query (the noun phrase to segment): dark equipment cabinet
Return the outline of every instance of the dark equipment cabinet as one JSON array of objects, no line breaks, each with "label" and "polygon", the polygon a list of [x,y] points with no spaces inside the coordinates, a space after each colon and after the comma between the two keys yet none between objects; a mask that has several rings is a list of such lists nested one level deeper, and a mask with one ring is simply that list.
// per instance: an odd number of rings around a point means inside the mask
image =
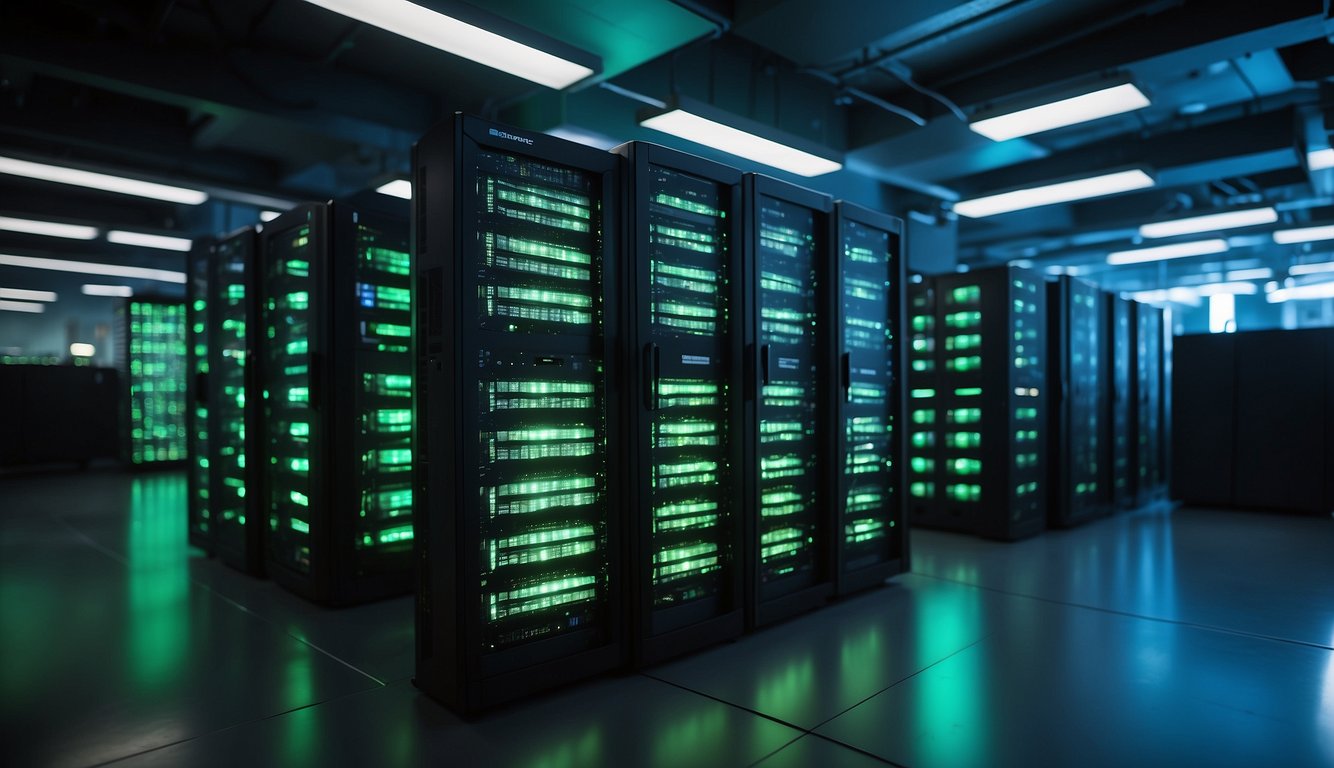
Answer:
[{"label": "dark equipment cabinet", "polygon": [[635,664],[650,663],[741,634],[744,624],[741,494],[742,446],[740,423],[742,374],[741,171],[652,144],[633,142],[614,150],[624,157],[624,323],[627,344],[625,392],[637,395],[625,397],[629,466],[635,469],[627,473],[627,599],[631,625],[630,648]]},{"label": "dark equipment cabinet", "polygon": [[613,369],[620,340],[617,286],[618,156],[540,134],[458,115],[428,132],[414,149],[413,239],[417,253],[420,333],[417,464],[418,515],[417,663],[415,685],[455,710],[474,711],[608,670],[624,663],[621,561],[624,518],[621,477],[640,468],[622,468],[622,431],[608,423],[621,414]]},{"label": "dark equipment cabinet", "polygon": [[1181,371],[1172,384],[1176,390],[1175,429],[1178,439],[1173,445],[1173,471],[1171,479],[1171,497],[1191,504],[1210,505],[1229,505],[1233,503],[1237,425],[1236,394],[1236,340],[1240,334],[1202,334],[1182,337],[1176,340],[1175,351],[1176,366]]},{"label": "dark equipment cabinet", "polygon": [[908,284],[907,296],[909,307],[908,380],[907,421],[907,499],[910,520],[946,522],[940,514],[940,494],[943,490],[937,483],[937,469],[941,440],[937,425],[938,376],[936,350],[936,296],[935,279],[929,276],[917,276],[919,281]]},{"label": "dark equipment cabinet", "polygon": [[257,576],[264,572],[263,536],[265,525],[262,502],[266,498],[261,482],[266,444],[260,425],[261,396],[258,384],[259,318],[257,272],[258,243],[255,228],[246,228],[221,238],[211,244],[208,308],[211,344],[208,349],[210,422],[209,476],[214,548],[218,556],[227,564]]},{"label": "dark equipment cabinet", "polygon": [[10,365],[0,365],[0,401],[6,404],[4,429],[0,429],[0,467],[72,462],[84,467],[96,459],[115,459],[123,449],[119,429],[123,416],[125,393],[120,374],[116,369],[76,365]]},{"label": "dark equipment cabinet", "polygon": [[1046,387],[1046,291],[1040,275],[1010,266],[937,277],[938,379],[938,417],[943,442],[936,477],[943,494],[937,517],[916,519],[922,525],[970,530],[986,537],[1010,540],[1039,533],[1046,525],[1047,488]]},{"label": "dark equipment cabinet", "polygon": [[903,225],[901,220],[841,201],[835,207],[837,318],[839,353],[835,457],[841,457],[842,465],[829,474],[838,481],[832,500],[836,510],[835,551],[836,592],[843,594],[881,584],[889,577],[907,569],[908,539],[904,499],[903,432],[905,360],[903,339],[904,303]]},{"label": "dark equipment cabinet", "polygon": [[1131,382],[1135,417],[1132,425],[1134,437],[1131,448],[1132,458],[1132,475],[1134,506],[1143,506],[1165,498],[1166,490],[1162,451],[1163,317],[1162,310],[1140,302],[1131,302],[1131,324],[1135,341],[1132,349],[1133,359]]},{"label": "dark equipment cabinet", "polygon": [[1104,300],[1110,338],[1109,397],[1106,399],[1111,427],[1111,463],[1113,504],[1118,510],[1135,507],[1135,484],[1132,469],[1136,416],[1133,385],[1134,339],[1131,301],[1108,292]]},{"label": "dark equipment cabinet", "polygon": [[406,212],[400,203],[372,194],[364,198],[301,206],[266,224],[261,235],[260,302],[260,379],[262,383],[264,451],[263,471],[265,571],[272,579],[308,599],[336,606],[406,593],[412,589],[412,316]]},{"label": "dark equipment cabinet", "polygon": [[1069,527],[1110,512],[1113,503],[1111,429],[1108,410],[1110,346],[1104,296],[1095,285],[1063,275],[1047,285],[1048,305],[1047,399],[1050,408],[1048,465],[1049,469],[1048,523],[1056,527]]},{"label": "dark equipment cabinet", "polygon": [[198,239],[187,257],[186,336],[187,370],[186,388],[187,480],[187,537],[189,544],[212,554],[214,550],[214,529],[210,499],[210,420],[209,353],[211,324],[209,318],[211,256],[213,243],[211,239]]},{"label": "dark equipment cabinet", "polygon": [[747,380],[745,509],[747,523],[747,625],[757,627],[821,606],[833,592],[834,519],[829,480],[835,440],[832,432],[835,325],[832,310],[832,200],[824,195],[761,175],[747,174],[744,182],[746,237],[746,354],[754,368]]}]

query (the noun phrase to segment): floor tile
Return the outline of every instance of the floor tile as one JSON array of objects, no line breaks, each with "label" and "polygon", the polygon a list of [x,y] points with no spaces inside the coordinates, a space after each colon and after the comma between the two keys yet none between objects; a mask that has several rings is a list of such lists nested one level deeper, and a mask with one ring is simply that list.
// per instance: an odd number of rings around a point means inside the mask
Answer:
[{"label": "floor tile", "polygon": [[786,746],[757,764],[758,768],[803,768],[807,766],[820,766],[820,768],[882,768],[890,763],[813,734],[805,736]]}]

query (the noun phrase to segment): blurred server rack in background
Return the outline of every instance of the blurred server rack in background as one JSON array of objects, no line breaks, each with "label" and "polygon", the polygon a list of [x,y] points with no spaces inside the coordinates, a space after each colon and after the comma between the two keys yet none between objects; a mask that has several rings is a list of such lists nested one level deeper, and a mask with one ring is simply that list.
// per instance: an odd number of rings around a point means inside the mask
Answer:
[{"label": "blurred server rack in background", "polygon": [[1107,400],[1112,429],[1111,454],[1113,504],[1117,509],[1127,509],[1135,507],[1135,486],[1133,471],[1136,414],[1133,383],[1134,348],[1135,338],[1132,328],[1132,301],[1109,292],[1105,297],[1105,312],[1109,325],[1111,363],[1109,373],[1110,395]]},{"label": "blurred server rack in background", "polygon": [[843,594],[873,586],[908,568],[908,540],[904,495],[904,313],[903,225],[901,220],[845,202],[835,205],[835,279],[839,366],[835,426],[837,445],[832,456],[841,457],[841,467],[833,467],[833,503],[837,516],[834,526],[836,591]]},{"label": "blurred server rack in background", "polygon": [[611,669],[624,664],[622,550],[626,512],[622,491],[625,447],[621,444],[619,382],[613,368],[619,347],[618,170],[618,156],[538,133],[457,115],[422,137],[414,151],[413,239],[418,257],[420,330],[417,466],[419,492],[416,686],[456,710],[474,711]]},{"label": "blurred server rack in background", "polygon": [[937,482],[937,466],[940,460],[941,437],[937,427],[938,378],[937,365],[936,297],[935,278],[917,275],[917,280],[908,284],[909,328],[907,390],[907,502],[911,521],[924,520],[941,526],[950,522],[940,514],[940,495],[944,490]]},{"label": "blurred server rack in background", "polygon": [[1131,479],[1133,486],[1134,507],[1143,506],[1162,499],[1166,492],[1165,477],[1163,473],[1162,438],[1163,310],[1140,302],[1131,302],[1130,322],[1134,340],[1132,347],[1131,383],[1135,416],[1133,427]]},{"label": "blurred server rack in background", "polygon": [[209,355],[211,326],[209,313],[212,239],[197,239],[187,257],[186,301],[187,353],[186,403],[187,463],[187,539],[190,544],[210,554],[214,552],[214,527],[210,479],[210,414]]},{"label": "blurred server rack in background", "polygon": [[178,299],[146,297],[126,298],[118,308],[116,320],[122,385],[126,393],[122,425],[122,457],[133,469],[177,467],[187,459],[187,383],[190,362],[187,358],[187,323],[185,303]]},{"label": "blurred server rack in background", "polygon": [[634,664],[650,663],[738,635],[744,628],[741,405],[742,391],[742,234],[741,171],[653,144],[633,141],[614,150],[624,157],[624,311],[627,456],[627,600],[631,630],[629,640]]}]

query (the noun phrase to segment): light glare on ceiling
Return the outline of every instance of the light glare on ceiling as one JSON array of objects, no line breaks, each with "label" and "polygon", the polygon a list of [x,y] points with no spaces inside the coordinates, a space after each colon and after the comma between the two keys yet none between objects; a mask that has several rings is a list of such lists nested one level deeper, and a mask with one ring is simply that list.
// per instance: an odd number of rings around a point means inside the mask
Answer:
[{"label": "light glare on ceiling", "polygon": [[107,231],[106,240],[116,244],[144,247],[182,252],[189,251],[193,244],[191,239],[116,230]]},{"label": "light glare on ceiling", "polygon": [[1147,238],[1159,238],[1206,232],[1271,223],[1278,220],[1277,212],[1271,207],[1222,212],[1142,225],[1139,229],[1140,236]]},{"label": "light glare on ceiling", "polygon": [[1124,265],[1226,252],[1229,247],[1225,239],[1209,239],[1138,249],[1113,252],[1108,254],[1106,262],[1110,265]]},{"label": "light glare on ceiling", "polygon": [[1090,121],[1143,108],[1151,105],[1149,100],[1134,84],[1125,83],[1030,108],[972,122],[969,126],[971,130],[996,141],[1002,141]]},{"label": "light glare on ceiling", "polygon": [[189,205],[198,205],[206,202],[209,196],[205,192],[65,167],[27,161],[9,157],[0,157],[0,173],[22,176],[35,179]]},{"label": "light glare on ceiling", "polygon": [[182,284],[186,282],[185,272],[60,259],[33,257],[9,254],[0,254],[0,266],[12,266],[95,275],[151,280]]},{"label": "light glare on ceiling", "polygon": [[79,240],[91,240],[97,238],[99,233],[97,229],[93,227],[55,222],[34,220],[0,216],[0,230]]},{"label": "light glare on ceiling", "polygon": [[681,107],[640,120],[640,125],[718,150],[805,177],[818,176],[841,170],[842,163],[789,146],[692,113]]},{"label": "light glare on ceiling", "polygon": [[1059,203],[1105,196],[1123,192],[1152,187],[1156,181],[1142,169],[1133,169],[1103,175],[1000,193],[959,202],[954,205],[954,211],[960,215],[972,218],[978,218]]}]

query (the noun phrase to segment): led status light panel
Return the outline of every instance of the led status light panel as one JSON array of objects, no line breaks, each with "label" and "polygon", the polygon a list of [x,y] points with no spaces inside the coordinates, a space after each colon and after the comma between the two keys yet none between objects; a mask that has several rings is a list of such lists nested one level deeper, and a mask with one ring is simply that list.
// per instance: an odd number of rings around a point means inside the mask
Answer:
[{"label": "led status light panel", "polygon": [[943,276],[936,279],[938,344],[936,349],[938,420],[942,434],[935,479],[941,498],[935,515],[919,515],[915,520],[924,525],[969,530],[992,538],[1013,539],[1038,533],[1046,524],[1045,423],[1046,292],[1040,276],[1022,269],[1004,267]]},{"label": "led status light panel", "polygon": [[1162,436],[1163,358],[1163,310],[1135,301],[1131,306],[1132,326],[1135,336],[1133,350],[1132,385],[1134,389],[1135,429],[1132,450],[1133,455],[1132,476],[1136,506],[1142,506],[1162,498],[1166,491],[1166,478],[1163,460]]},{"label": "led status light panel", "polygon": [[1135,507],[1135,485],[1132,473],[1135,410],[1134,405],[1135,390],[1132,385],[1135,335],[1132,331],[1132,301],[1107,293],[1104,312],[1109,326],[1111,363],[1109,372],[1110,396],[1107,401],[1111,426],[1111,480],[1114,505],[1119,509]]},{"label": "led status light panel", "polygon": [[748,503],[752,526],[749,544],[753,557],[750,622],[758,626],[819,604],[832,591],[832,523],[824,459],[830,456],[829,413],[830,348],[832,321],[828,296],[832,274],[829,263],[831,199],[760,175],[746,175],[746,190],[751,256],[752,324],[758,378],[751,472],[758,471]]},{"label": "led status light panel", "polygon": [[1112,462],[1111,432],[1105,404],[1109,391],[1110,340],[1102,292],[1094,285],[1064,275],[1048,285],[1048,388],[1051,411],[1048,463],[1050,467],[1049,521],[1056,526],[1070,526],[1109,512],[1112,504],[1111,466]]},{"label": "led status light panel", "polygon": [[208,382],[210,365],[209,285],[212,242],[200,240],[196,242],[187,259],[186,306],[187,341],[187,428],[188,444],[187,480],[188,540],[190,544],[211,553],[214,549],[214,526],[210,480],[210,403]]},{"label": "led status light panel", "polygon": [[128,385],[128,400],[126,459],[135,467],[162,466],[185,461],[187,457],[187,376],[191,375],[186,346],[187,324],[185,304],[179,301],[144,299],[126,300],[120,311],[120,324],[123,342],[123,374]]},{"label": "led status light panel", "polygon": [[936,308],[935,278],[920,275],[920,281],[908,284],[908,357],[906,422],[907,442],[907,503],[912,520],[929,519],[938,514],[939,496],[944,490],[937,485],[937,468],[942,440],[937,421],[938,399]]},{"label": "led status light panel", "polygon": [[[469,712],[620,664],[619,523],[623,513],[608,462],[621,460],[621,446],[609,443],[609,367],[619,317],[606,287],[614,282],[616,156],[546,136],[458,116],[430,131],[416,146],[413,228],[419,262],[420,346],[416,424],[421,433],[415,458],[420,476],[416,537],[420,580],[417,592],[418,687],[452,707]],[[686,482],[704,469],[670,475],[673,482]],[[681,311],[671,317],[690,322],[697,316]]]},{"label": "led status light panel", "polygon": [[837,540],[837,591],[848,592],[878,584],[906,567],[905,521],[903,516],[901,435],[903,407],[901,383],[904,358],[902,330],[904,280],[901,253],[902,222],[891,217],[841,202],[836,206],[835,223],[838,270],[841,395],[838,399],[839,450],[834,454],[843,458],[837,497],[840,516],[835,529]]},{"label": "led status light panel", "polygon": [[407,235],[401,211],[385,210],[386,202],[350,199],[323,205],[303,206],[268,224],[263,234],[262,371],[267,451],[263,483],[268,501],[266,533],[269,575],[301,594],[323,603],[344,604],[400,594],[411,589],[412,543],[413,315]]},{"label": "led status light panel", "polygon": [[210,361],[211,447],[209,461],[211,499],[213,503],[216,549],[224,562],[255,575],[263,571],[263,516],[258,513],[261,496],[259,481],[264,446],[257,440],[259,400],[255,387],[257,307],[255,285],[256,242],[254,229],[246,229],[221,239],[212,245],[210,302]]},{"label": "led status light panel", "polygon": [[741,442],[739,429],[741,368],[740,259],[740,171],[651,144],[631,143],[614,150],[626,158],[626,328],[631,330],[627,391],[642,395],[627,401],[632,435],[631,466],[640,467],[633,492],[630,538],[632,650],[636,663],[648,663],[738,635],[744,623],[740,481]]}]

